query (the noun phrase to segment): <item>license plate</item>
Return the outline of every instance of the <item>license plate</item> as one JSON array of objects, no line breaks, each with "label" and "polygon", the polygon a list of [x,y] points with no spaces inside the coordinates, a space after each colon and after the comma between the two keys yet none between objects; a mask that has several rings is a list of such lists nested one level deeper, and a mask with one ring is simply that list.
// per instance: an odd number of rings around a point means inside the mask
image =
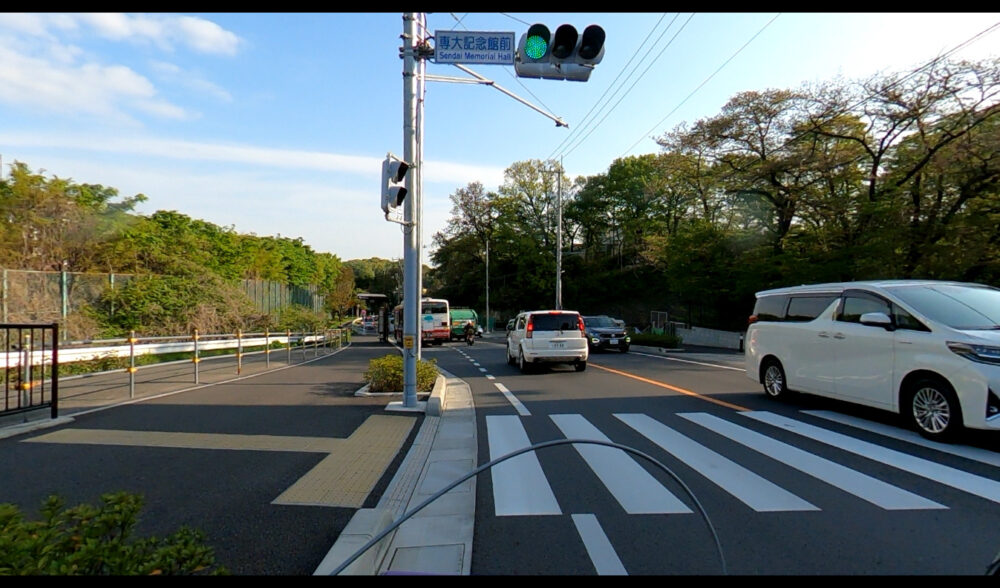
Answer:
[{"label": "license plate", "polygon": [[565,348],[565,343],[563,342],[553,342],[550,344],[552,348],[556,348],[560,349]]},{"label": "license plate", "polygon": [[617,344],[618,342],[618,340],[613,338],[611,339],[610,340],[610,344]]}]

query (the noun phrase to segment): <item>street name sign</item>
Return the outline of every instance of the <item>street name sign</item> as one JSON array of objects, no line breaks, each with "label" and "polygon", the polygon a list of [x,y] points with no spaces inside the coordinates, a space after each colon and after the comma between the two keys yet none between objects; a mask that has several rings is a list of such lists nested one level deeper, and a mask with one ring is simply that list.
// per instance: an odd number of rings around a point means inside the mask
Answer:
[{"label": "street name sign", "polygon": [[514,65],[515,46],[514,42],[515,32],[455,31],[435,31],[435,38],[434,61],[439,64],[475,64]]}]

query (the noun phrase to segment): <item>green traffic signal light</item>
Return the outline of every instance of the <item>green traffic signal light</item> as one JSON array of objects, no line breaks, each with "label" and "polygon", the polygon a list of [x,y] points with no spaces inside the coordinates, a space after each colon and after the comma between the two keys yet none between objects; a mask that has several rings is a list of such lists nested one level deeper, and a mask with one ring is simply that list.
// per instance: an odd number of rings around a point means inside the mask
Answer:
[{"label": "green traffic signal light", "polygon": [[546,54],[549,40],[539,35],[536,34],[527,36],[525,43],[525,54],[532,59],[540,59]]}]

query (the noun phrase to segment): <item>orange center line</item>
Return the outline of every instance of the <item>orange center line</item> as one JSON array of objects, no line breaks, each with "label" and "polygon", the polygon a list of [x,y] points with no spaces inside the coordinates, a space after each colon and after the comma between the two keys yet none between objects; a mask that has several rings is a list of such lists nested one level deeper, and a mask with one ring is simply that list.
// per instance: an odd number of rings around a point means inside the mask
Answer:
[{"label": "orange center line", "polygon": [[740,411],[748,411],[752,409],[743,407],[720,400],[681,388],[625,372],[602,366],[591,363],[590,366],[633,379],[695,397],[723,406]]}]

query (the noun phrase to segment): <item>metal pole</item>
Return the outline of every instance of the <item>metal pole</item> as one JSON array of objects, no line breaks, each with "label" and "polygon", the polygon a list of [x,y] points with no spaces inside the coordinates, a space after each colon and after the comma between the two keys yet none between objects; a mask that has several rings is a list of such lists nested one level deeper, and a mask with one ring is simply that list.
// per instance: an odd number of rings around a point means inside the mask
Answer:
[{"label": "metal pole", "polygon": [[408,197],[404,202],[404,267],[404,362],[403,407],[412,408],[417,407],[416,380],[416,369],[421,345],[419,312],[421,297],[420,284],[419,237],[419,184],[415,179],[420,167],[420,162],[414,159],[417,149],[415,118],[417,85],[415,64],[416,24],[417,13],[403,13],[403,42],[402,55],[404,63],[403,70],[403,116],[404,160],[412,164],[412,173],[406,174],[405,181]]},{"label": "metal pole", "polygon": [[51,388],[51,396],[52,400],[51,413],[51,418],[57,418],[58,414],[58,364],[59,366],[58,352],[59,330],[58,323],[52,323],[53,332],[52,341],[52,356],[51,379],[52,383]]},{"label": "metal pole", "polygon": [[286,329],[286,352],[287,362],[290,366],[291,362],[291,334],[290,330]]},{"label": "metal pole", "polygon": [[557,235],[556,268],[556,310],[562,310],[561,267],[562,249],[562,218],[561,187],[562,165],[560,162],[557,178]]},{"label": "metal pole", "polygon": [[491,333],[490,326],[490,238],[487,232],[486,239],[486,331]]},{"label": "metal pole", "polygon": [[132,330],[128,340],[130,347],[130,365],[128,369],[129,377],[129,395],[130,399],[134,398],[135,386],[135,374],[136,370],[135,363],[135,357],[134,348],[136,340],[134,330]]},{"label": "metal pole", "polygon": [[193,359],[194,369],[194,383],[197,384],[199,383],[199,366],[200,362],[198,345],[199,337],[198,329],[194,329],[193,339],[194,343],[194,355]]},{"label": "metal pole", "polygon": [[[416,187],[414,191],[416,211],[416,256],[418,291],[421,298],[424,294],[422,275],[422,177],[424,114],[425,78],[426,62],[424,58],[415,56],[417,69],[416,84],[417,90],[414,107],[416,124],[414,146],[414,161],[416,161],[414,182]],[[418,13],[419,24],[414,30],[419,32],[420,43],[414,41],[414,46],[423,46],[427,33],[426,13]],[[422,344],[418,348],[417,359],[418,364],[422,359]],[[418,302],[418,314],[422,316],[422,308]],[[413,406],[417,406],[415,396]],[[413,379],[416,383],[416,371]]]},{"label": "metal pole", "polygon": [[237,351],[237,375],[241,375],[242,361],[242,334],[240,329],[238,329],[236,335],[237,333],[237,344],[238,342]]},{"label": "metal pole", "polygon": [[265,351],[266,367],[270,367],[270,354],[271,350],[269,344],[269,332],[265,330]]},{"label": "metal pole", "polygon": [[66,281],[66,263],[64,260],[62,267],[62,271],[59,272],[59,290],[60,298],[62,298],[62,324],[66,325],[66,317],[69,313],[69,285]]}]

